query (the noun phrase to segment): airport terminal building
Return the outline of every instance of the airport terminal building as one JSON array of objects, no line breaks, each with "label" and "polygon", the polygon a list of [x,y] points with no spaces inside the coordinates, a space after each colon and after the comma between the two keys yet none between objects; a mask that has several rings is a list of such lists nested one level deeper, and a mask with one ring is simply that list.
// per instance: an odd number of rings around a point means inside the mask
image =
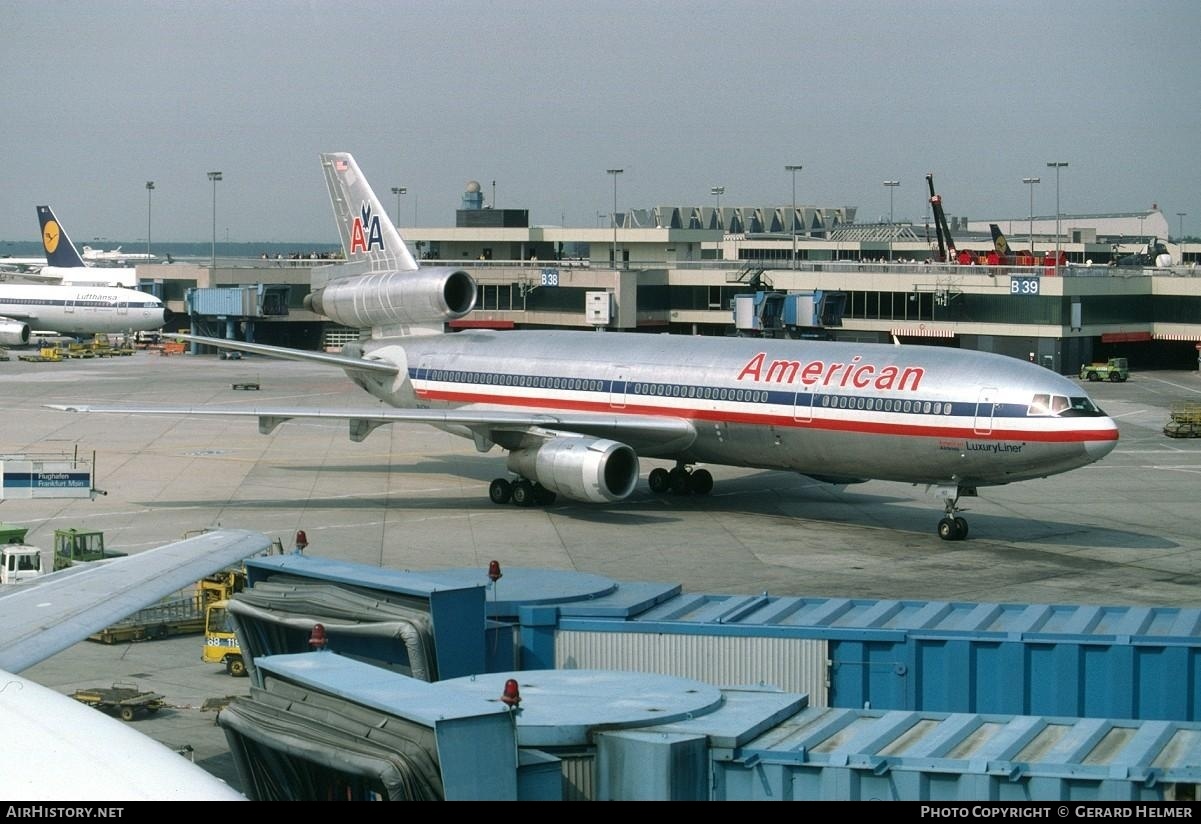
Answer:
[{"label": "airport terminal building", "polygon": [[[1170,267],[1139,258],[1149,238],[1168,237],[1168,221],[1158,209],[1127,214],[1038,216],[1023,220],[949,221],[957,249],[971,251],[970,263],[941,263],[934,227],[909,223],[858,223],[849,207],[663,207],[619,213],[613,226],[583,228],[530,226],[526,210],[467,208],[457,210],[455,227],[401,229],[415,256],[427,264],[467,269],[479,285],[475,310],[451,328],[565,328],[704,335],[760,335],[929,344],[995,352],[1036,361],[1060,373],[1076,373],[1083,362],[1123,355],[1136,367],[1195,368],[1201,342],[1201,243],[1167,243]],[[215,265],[139,265],[139,276],[178,314],[169,327],[308,348],[335,348],[358,335],[302,307],[312,268],[323,260],[217,260]],[[735,318],[740,297],[750,312],[762,311],[766,295],[798,295],[836,300],[837,310],[773,327],[752,316]],[[989,223],[999,224],[1011,248],[1033,253],[1024,266],[991,264]]]}]

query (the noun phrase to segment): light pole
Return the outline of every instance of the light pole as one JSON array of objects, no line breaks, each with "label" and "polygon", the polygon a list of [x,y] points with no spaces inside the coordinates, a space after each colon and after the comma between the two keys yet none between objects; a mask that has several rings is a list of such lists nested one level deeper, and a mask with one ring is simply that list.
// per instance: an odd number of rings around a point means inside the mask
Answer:
[{"label": "light pole", "polygon": [[893,256],[892,243],[895,223],[894,218],[894,189],[900,185],[900,180],[884,180],[883,185],[888,188],[890,196],[890,216],[889,255],[889,260],[891,263]]},{"label": "light pole", "polygon": [[391,192],[397,197],[397,207],[395,219],[395,224],[398,228],[400,225],[401,196],[407,193],[407,187],[392,187]]},{"label": "light pole", "polygon": [[1034,177],[1023,177],[1021,181],[1029,186],[1029,201],[1030,205],[1029,216],[1029,233],[1028,240],[1030,248],[1030,256],[1034,257],[1033,234],[1033,185],[1041,182],[1041,178],[1036,176]]},{"label": "light pole", "polygon": [[722,221],[720,209],[720,196],[725,193],[725,186],[715,186],[710,188],[710,194],[716,197],[716,220],[717,228],[722,228]]},{"label": "light pole", "polygon": [[1055,169],[1056,179],[1056,249],[1055,264],[1057,272],[1059,266],[1061,251],[1061,224],[1060,201],[1060,169],[1069,166],[1068,162],[1058,161],[1045,163],[1047,167]]},{"label": "light pole", "polygon": [[216,183],[222,180],[222,171],[211,171],[207,173],[209,180],[213,183],[212,206],[212,235],[211,258],[211,268],[215,269],[215,252],[216,230]]},{"label": "light pole", "polygon": [[798,164],[792,165],[785,165],[785,170],[791,172],[792,178],[792,207],[790,215],[790,228],[792,239],[791,268],[796,268],[797,247],[797,243],[795,227],[796,207],[796,172],[802,170],[803,166]]},{"label": "light pole", "polygon": [[1178,242],[1182,243],[1184,239],[1183,228],[1183,217],[1188,214],[1183,212],[1179,212],[1175,215],[1177,215],[1179,219],[1179,227]]},{"label": "light pole", "polygon": [[148,207],[147,244],[146,249],[148,262],[150,260],[151,248],[151,203],[152,193],[155,188],[154,181],[147,181],[145,185],[148,196]]},{"label": "light pole", "polygon": [[616,220],[617,208],[617,177],[625,171],[619,168],[607,169],[606,173],[613,176],[613,210],[611,219],[613,230],[613,235],[612,258],[614,269],[618,268],[617,263],[617,224]]}]

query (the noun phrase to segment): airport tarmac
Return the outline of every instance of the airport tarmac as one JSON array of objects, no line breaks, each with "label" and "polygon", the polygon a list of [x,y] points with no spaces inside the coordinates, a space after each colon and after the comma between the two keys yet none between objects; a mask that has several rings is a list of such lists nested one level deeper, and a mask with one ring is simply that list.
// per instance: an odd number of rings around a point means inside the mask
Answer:
[{"label": "airport tarmac", "polygon": [[[972,534],[963,542],[943,542],[934,534],[942,504],[932,492],[905,484],[874,482],[839,489],[788,473],[712,467],[717,486],[709,497],[657,497],[642,484],[628,501],[607,506],[561,502],[544,509],[493,506],[487,498],[487,482],[506,473],[500,451],[480,455],[470,442],[418,424],[383,427],[358,444],[349,441],[344,423],[292,422],[263,437],[252,419],[64,413],[43,408],[43,404],[105,402],[186,405],[307,405],[329,409],[376,405],[340,372],[302,363],[137,352],[133,357],[56,363],[0,362],[0,453],[96,452],[96,485],[108,493],[93,500],[5,501],[0,518],[30,527],[28,542],[48,548],[56,527],[102,529],[109,547],[131,553],[180,538],[186,531],[221,526],[258,530],[291,547],[297,529],[307,532],[310,554],[399,569],[506,566],[570,569],[619,579],[681,583],[686,591],[941,600],[1201,606],[1201,537],[1195,508],[1201,503],[1201,440],[1170,439],[1161,433],[1173,401],[1201,401],[1198,372],[1142,372],[1121,384],[1085,384],[1086,392],[1120,423],[1121,440],[1115,451],[1098,464],[1047,479],[981,490],[980,498],[962,500]],[[135,724],[146,733],[176,748],[191,746],[198,762],[237,786],[224,739],[204,701],[244,692],[247,683],[199,661],[200,639],[189,637],[131,645],[80,644],[27,671],[26,675],[61,691],[127,680],[165,695],[169,710]],[[233,383],[259,382],[259,391],[234,390]],[[660,464],[644,460],[642,474]]]}]

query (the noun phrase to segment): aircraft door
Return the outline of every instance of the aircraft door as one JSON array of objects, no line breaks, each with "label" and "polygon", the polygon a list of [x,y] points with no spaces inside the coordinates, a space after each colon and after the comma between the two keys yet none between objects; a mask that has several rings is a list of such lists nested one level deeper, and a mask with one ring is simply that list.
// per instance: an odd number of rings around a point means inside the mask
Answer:
[{"label": "aircraft door", "polygon": [[75,301],[72,299],[68,299],[64,301],[64,309],[66,313],[74,313],[75,309]]},{"label": "aircraft door", "polygon": [[997,389],[993,387],[982,387],[979,391],[974,422],[974,432],[983,436],[991,433],[993,425],[993,416],[996,405]]},{"label": "aircraft door", "polygon": [[629,367],[624,365],[617,365],[612,368],[610,382],[610,404],[611,408],[624,408],[626,404],[626,378],[630,371]]},{"label": "aircraft door", "polygon": [[117,313],[120,315],[126,315],[128,312],[128,304],[125,302],[117,302]]},{"label": "aircraft door", "polygon": [[814,402],[816,398],[816,393],[806,392],[796,392],[794,398],[793,418],[797,421],[802,422],[807,422],[812,420]]}]

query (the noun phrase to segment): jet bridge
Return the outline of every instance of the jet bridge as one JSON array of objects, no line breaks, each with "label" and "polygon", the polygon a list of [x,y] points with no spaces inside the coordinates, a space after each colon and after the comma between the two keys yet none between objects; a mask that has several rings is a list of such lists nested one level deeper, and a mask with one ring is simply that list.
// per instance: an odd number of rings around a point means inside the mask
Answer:
[{"label": "jet bridge", "polygon": [[230,600],[229,609],[249,671],[254,675],[255,659],[263,656],[307,651],[314,624],[323,624],[331,645],[342,653],[428,682],[483,671],[490,664],[486,651],[492,646],[492,666],[513,665],[514,648],[512,628],[485,625],[485,588],[471,583],[453,584],[423,578],[420,573],[402,573],[298,555],[287,555],[247,560],[247,588]]}]

